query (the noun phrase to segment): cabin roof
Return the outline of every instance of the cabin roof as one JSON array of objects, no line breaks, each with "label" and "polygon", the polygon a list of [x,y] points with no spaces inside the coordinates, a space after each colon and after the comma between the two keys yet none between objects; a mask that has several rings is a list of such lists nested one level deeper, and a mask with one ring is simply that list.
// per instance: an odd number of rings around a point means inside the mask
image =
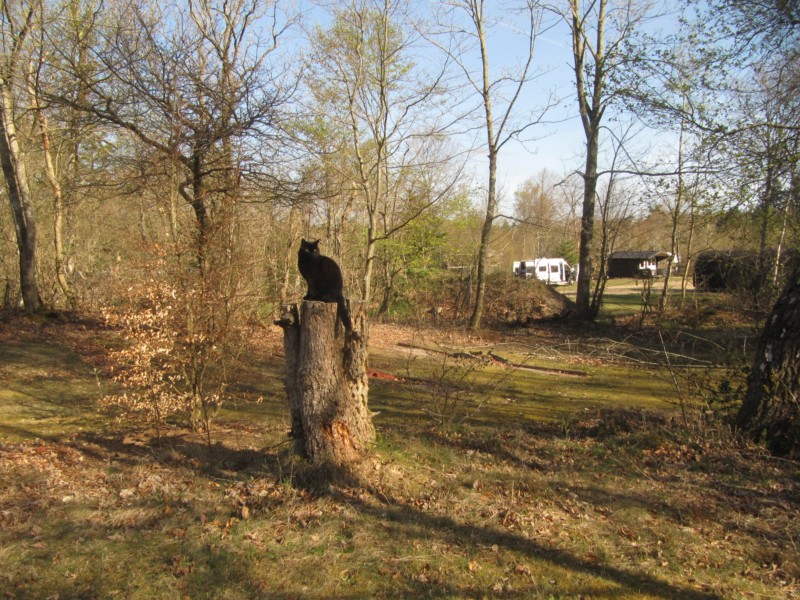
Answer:
[{"label": "cabin roof", "polygon": [[671,258],[672,254],[664,251],[650,250],[644,251],[621,251],[613,252],[610,256],[609,260],[646,260]]}]

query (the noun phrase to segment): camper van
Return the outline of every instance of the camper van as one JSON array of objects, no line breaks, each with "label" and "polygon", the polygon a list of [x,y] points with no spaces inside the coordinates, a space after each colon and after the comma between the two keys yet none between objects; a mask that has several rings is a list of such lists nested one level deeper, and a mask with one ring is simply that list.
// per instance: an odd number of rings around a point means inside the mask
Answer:
[{"label": "camper van", "polygon": [[540,258],[521,261],[517,261],[513,262],[513,273],[517,276],[527,278],[535,278],[546,283],[554,285],[565,285],[571,283],[574,279],[575,274],[568,263],[562,258]]}]

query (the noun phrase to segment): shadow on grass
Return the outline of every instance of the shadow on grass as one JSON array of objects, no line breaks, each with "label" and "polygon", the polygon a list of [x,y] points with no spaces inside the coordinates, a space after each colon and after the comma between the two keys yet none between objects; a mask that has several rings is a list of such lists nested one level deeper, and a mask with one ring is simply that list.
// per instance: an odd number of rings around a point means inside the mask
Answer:
[{"label": "shadow on grass", "polygon": [[198,439],[190,439],[196,434],[182,433],[164,433],[160,439],[142,434],[141,439],[134,441],[127,441],[117,436],[108,436],[93,434],[84,434],[79,436],[69,445],[80,451],[97,459],[107,458],[91,446],[100,447],[118,462],[131,465],[139,463],[143,457],[149,456],[158,462],[168,466],[181,467],[205,473],[228,474],[233,478],[256,475],[263,476],[273,475],[278,479],[284,474],[278,464],[281,459],[278,449],[285,447],[289,449],[291,442],[288,438],[280,443],[258,450],[247,448],[232,448],[221,442],[212,442],[211,446]]},{"label": "shadow on grass", "polygon": [[[708,599],[723,597],[715,593],[702,591],[631,569],[602,564],[510,530],[462,521],[447,514],[428,512],[409,505],[404,500],[372,488],[351,473],[307,469],[294,473],[292,479],[296,487],[331,499],[341,506],[348,506],[375,523],[389,523],[398,538],[456,546],[466,542],[475,547],[499,547],[574,573],[583,594],[612,598],[639,594],[662,598]],[[108,459],[108,455],[123,465],[135,465],[150,456],[163,463],[204,472],[208,470],[204,461],[208,448],[188,434],[174,433],[163,437],[160,445],[143,434],[134,434],[135,443],[121,438],[87,435],[75,439],[75,448],[99,459]],[[187,549],[186,557],[195,565],[185,580],[185,590],[199,593],[235,581],[246,587],[265,590],[265,573],[251,573],[253,566],[235,552],[229,556],[200,545]],[[219,470],[224,471],[223,478],[233,482],[254,476],[281,479],[289,448],[238,449],[215,443],[211,448]],[[680,524],[693,507],[682,506],[680,498],[665,503],[647,495],[632,494],[599,486],[573,487],[569,487],[583,501],[597,506],[612,502],[656,512]],[[405,577],[396,584],[404,597],[457,597],[486,595],[486,588],[460,587],[431,573],[427,582]],[[499,460],[508,460],[519,466],[537,469],[500,440],[459,438],[436,438],[432,431],[422,435],[437,443],[448,444],[457,450],[473,449],[492,454]],[[281,598],[304,598],[304,592],[273,592],[267,588],[260,597]],[[508,598],[531,598],[531,588],[528,584],[523,591],[510,589],[498,594]],[[559,437],[557,426],[542,429],[539,435]],[[163,569],[168,569],[170,557],[157,548]],[[386,596],[394,584],[380,587],[378,596]],[[766,491],[756,498],[766,504],[772,501]],[[605,435],[588,428],[583,435]],[[98,534],[98,541],[113,530],[107,529]],[[350,597],[344,592],[329,597]]]},{"label": "shadow on grass", "polygon": [[[368,504],[356,495],[341,491],[331,492],[331,498],[348,505],[366,515],[377,520],[390,521],[402,527],[404,537],[426,540],[437,539],[445,543],[456,544],[468,540],[475,544],[489,547],[493,545],[524,554],[532,559],[543,560],[556,566],[611,582],[624,588],[618,592],[622,596],[633,592],[644,593],[663,598],[679,598],[693,600],[706,600],[722,597],[717,594],[702,592],[686,587],[662,581],[650,576],[614,567],[601,565],[580,558],[566,551],[549,547],[516,534],[478,525],[461,523],[448,516],[430,514],[405,506],[388,504],[383,494],[372,492],[379,505]],[[428,597],[440,597],[452,595],[452,590],[427,585],[418,590]],[[605,590],[602,595],[609,597]]]}]

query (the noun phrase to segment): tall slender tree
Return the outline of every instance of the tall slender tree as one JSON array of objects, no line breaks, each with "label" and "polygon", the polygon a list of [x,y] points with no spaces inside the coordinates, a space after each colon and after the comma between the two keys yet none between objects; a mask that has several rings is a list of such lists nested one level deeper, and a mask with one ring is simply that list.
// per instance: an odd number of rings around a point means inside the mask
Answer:
[{"label": "tall slender tree", "polygon": [[566,24],[571,35],[572,65],[578,109],[585,139],[585,163],[582,173],[583,185],[578,283],[576,297],[576,316],[580,319],[594,319],[599,309],[599,304],[592,302],[591,282],[593,274],[595,212],[598,184],[600,177],[599,161],[601,149],[601,134],[608,109],[616,102],[624,97],[625,90],[615,84],[615,79],[625,70],[632,67],[641,57],[634,56],[626,51],[626,43],[652,14],[652,3],[645,0],[624,0],[618,3],[607,0],[569,0],[568,11],[557,6],[552,8]]},{"label": "tall slender tree", "polygon": [[[537,2],[529,0],[497,6],[482,0],[452,0],[443,3],[439,18],[440,48],[454,61],[464,80],[467,93],[479,101],[471,117],[476,118],[485,140],[478,145],[486,150],[488,158],[486,206],[476,260],[475,294],[470,319],[470,327],[475,330],[480,327],[483,311],[489,249],[494,223],[498,215],[498,196],[497,171],[500,152],[511,140],[518,139],[524,132],[538,123],[550,106],[544,105],[524,117],[517,112],[519,100],[524,90],[539,73],[534,68],[536,41],[542,29],[543,12]],[[515,18],[512,30],[521,30],[520,38],[524,48],[520,53],[519,67],[497,75],[492,74],[489,39],[490,31],[503,23],[487,13],[487,4],[490,11],[502,9],[507,16]]]},{"label": "tall slender tree", "polygon": [[24,89],[25,67],[25,45],[35,26],[40,0],[31,0],[26,3],[19,4],[5,1],[0,4],[0,165],[3,173],[15,228],[19,258],[20,289],[26,313],[34,313],[41,305],[36,272],[36,253],[37,225],[28,180],[27,168],[17,130],[16,91],[20,88]]},{"label": "tall slender tree", "polygon": [[53,200],[53,241],[55,277],[62,294],[74,309],[76,301],[68,282],[64,246],[64,228],[65,198],[57,156],[50,120],[41,97],[46,60],[50,52],[45,33],[52,21],[46,14],[44,3],[40,3],[39,10],[41,27],[37,30],[36,42],[32,43],[31,56],[26,73],[26,86],[29,103],[42,151],[45,176],[52,192]]}]

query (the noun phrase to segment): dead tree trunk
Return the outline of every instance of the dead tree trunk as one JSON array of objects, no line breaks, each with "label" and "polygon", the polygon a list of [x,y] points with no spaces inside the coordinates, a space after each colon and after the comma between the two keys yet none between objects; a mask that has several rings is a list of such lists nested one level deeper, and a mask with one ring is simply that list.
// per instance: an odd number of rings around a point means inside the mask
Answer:
[{"label": "dead tree trunk", "polygon": [[292,427],[291,431],[296,451],[304,455],[314,464],[348,465],[362,457],[375,442],[375,432],[367,405],[368,395],[366,324],[363,304],[356,305],[351,311],[353,327],[358,336],[346,334],[337,317],[337,306],[333,303],[305,301],[299,304],[284,305],[279,325],[284,328],[284,346],[286,358],[285,387],[291,411]]}]

